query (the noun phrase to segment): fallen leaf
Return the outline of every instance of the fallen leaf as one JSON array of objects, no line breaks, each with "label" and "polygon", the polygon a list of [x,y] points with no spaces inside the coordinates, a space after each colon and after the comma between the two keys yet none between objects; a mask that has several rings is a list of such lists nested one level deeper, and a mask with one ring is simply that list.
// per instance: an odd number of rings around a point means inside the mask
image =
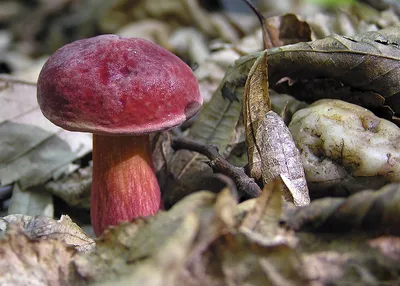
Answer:
[{"label": "fallen leaf", "polygon": [[249,210],[241,223],[239,230],[249,235],[257,234],[257,236],[264,239],[269,238],[274,238],[278,233],[279,223],[282,212],[282,207],[281,184],[283,183],[279,177],[276,177],[269,185],[265,186],[261,195],[257,198],[254,206]]},{"label": "fallen leaf", "polygon": [[66,245],[75,247],[76,250],[84,252],[90,252],[95,246],[94,240],[86,235],[79,226],[74,223],[68,216],[61,216],[60,220],[55,220],[49,217],[41,216],[28,216],[17,214],[14,215],[10,215],[0,218],[0,234],[7,235],[9,229],[16,226],[20,227],[24,234],[31,239],[52,240],[56,240]]},{"label": "fallen leaf", "polygon": [[35,190],[31,189],[27,191],[21,190],[17,182],[13,187],[12,196],[10,204],[8,208],[8,214],[17,214],[32,215],[41,215],[49,217],[53,217],[54,210],[53,199],[52,195],[50,193],[44,192],[41,190]]},{"label": "fallen leaf", "polygon": [[260,144],[257,140],[259,126],[261,125],[265,114],[271,110],[271,105],[268,92],[268,78],[267,57],[267,53],[262,53],[254,63],[248,75],[245,87],[244,95],[243,118],[246,134],[246,142],[248,150],[248,157],[250,176],[256,179],[261,179],[262,175],[262,166]]},{"label": "fallen leaf", "polygon": [[262,178],[264,185],[268,185],[277,176],[284,175],[285,183],[281,189],[286,200],[292,201],[297,205],[306,205],[310,201],[303,168],[301,162],[299,152],[288,129],[281,118],[271,110],[271,106],[268,89],[268,67],[267,63],[268,59],[267,53],[262,53],[253,65],[246,82],[244,96],[243,117],[246,133],[246,142],[248,151],[250,175],[258,179]]},{"label": "fallen leaf", "polygon": [[386,233],[396,235],[400,235],[400,221],[399,216],[400,184],[392,184],[384,187],[378,191],[363,191],[355,194],[347,198],[326,198],[315,200],[308,206],[300,208],[293,212],[287,222],[290,227],[297,231],[330,232],[347,232],[351,230],[361,230],[374,233]]},{"label": "fallen leaf", "polygon": [[274,47],[277,47],[286,45],[295,44],[301,42],[311,41],[311,35],[312,31],[309,25],[306,21],[302,21],[294,14],[289,13],[283,15],[272,17],[266,19],[266,25],[268,29],[270,37]]},{"label": "fallen leaf", "polygon": [[70,206],[88,209],[90,208],[90,196],[91,192],[92,172],[92,168],[93,167],[89,166],[84,168],[80,168],[76,171],[70,174],[68,174],[56,180],[52,180],[46,183],[42,188],[46,191],[60,198],[64,201]]},{"label": "fallen leaf", "polygon": [[91,151],[91,134],[66,131],[50,123],[41,113],[36,100],[36,85],[19,81],[3,76],[0,80],[0,102],[4,110],[0,112],[0,185],[7,185],[19,181],[21,189],[25,190],[30,187],[43,183],[49,179],[62,168],[70,165],[73,161]]},{"label": "fallen leaf", "polygon": [[[391,107],[396,114],[400,113],[400,103],[399,66],[400,51],[398,47],[400,31],[398,27],[391,27],[375,32],[366,32],[353,37],[347,37],[335,35],[311,42],[292,45],[268,50],[269,79],[272,89],[283,82],[282,78],[288,77],[292,80],[322,78],[331,78],[360,91],[374,91],[385,98],[385,104]],[[363,106],[368,107],[368,102],[364,102]]]}]

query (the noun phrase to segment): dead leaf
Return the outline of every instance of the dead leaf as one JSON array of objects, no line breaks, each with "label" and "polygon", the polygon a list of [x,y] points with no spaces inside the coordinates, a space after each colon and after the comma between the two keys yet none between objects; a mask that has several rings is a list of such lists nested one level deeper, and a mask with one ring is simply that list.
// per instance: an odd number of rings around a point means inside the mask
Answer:
[{"label": "dead leaf", "polygon": [[[400,111],[400,89],[399,80],[400,51],[398,47],[400,31],[398,27],[391,27],[375,32],[366,32],[353,37],[346,37],[335,35],[311,42],[292,45],[268,50],[269,79],[272,88],[280,84],[282,78],[288,77],[292,80],[323,78],[331,78],[355,89],[363,91],[374,91],[385,98],[385,104],[391,107],[397,115]],[[368,102],[364,102],[363,106],[368,107]]]},{"label": "dead leaf", "polygon": [[295,14],[288,13],[288,14],[272,17],[266,19],[266,25],[268,29],[270,37],[274,47],[278,47],[286,45],[295,44],[301,42],[311,41],[311,29],[308,23],[299,19]]},{"label": "dead leaf", "polygon": [[287,222],[290,227],[297,231],[332,232],[347,232],[351,230],[362,230],[377,233],[386,233],[395,235],[399,235],[400,215],[399,216],[400,184],[392,184],[384,187],[378,191],[363,191],[355,194],[347,198],[326,198],[313,201],[309,206],[301,208],[293,212]]},{"label": "dead leaf", "polygon": [[35,190],[31,189],[27,191],[21,190],[17,182],[13,187],[12,196],[10,204],[7,210],[8,214],[21,214],[33,216],[34,215],[41,215],[49,217],[53,217],[54,210],[53,199],[52,195],[50,193],[44,192],[41,190]]},{"label": "dead leaf", "polygon": [[0,82],[0,105],[4,110],[0,110],[0,185],[7,185],[18,181],[22,189],[25,190],[29,187],[43,183],[48,180],[61,169],[70,165],[73,161],[91,151],[91,134],[65,131],[51,123],[41,114],[36,98],[36,85],[19,81],[14,79],[1,77]]},{"label": "dead leaf", "polygon": [[286,183],[282,188],[283,195],[287,201],[292,201],[297,205],[306,205],[310,201],[303,168],[301,162],[299,152],[288,129],[281,118],[271,110],[271,106],[268,89],[268,56],[266,52],[261,54],[253,65],[246,82],[244,95],[243,118],[246,131],[246,142],[248,151],[250,175],[258,179],[262,178],[264,184],[267,185],[275,178],[280,175],[283,175]]},{"label": "dead leaf", "polygon": [[271,110],[271,105],[268,92],[268,78],[267,57],[267,53],[263,53],[257,58],[250,71],[246,82],[244,95],[243,118],[244,124],[246,131],[246,141],[248,152],[250,176],[256,179],[261,179],[262,175],[262,166],[259,142],[257,142],[257,132],[266,113]]},{"label": "dead leaf", "polygon": [[81,228],[77,225],[67,216],[61,216],[60,220],[57,221],[51,218],[43,216],[28,216],[16,214],[14,215],[9,215],[0,219],[0,231],[3,232],[7,236],[9,229],[16,226],[21,228],[24,234],[31,239],[50,240],[56,240],[66,245],[75,247],[76,250],[84,252],[88,252],[92,250],[95,245],[94,241],[83,232]]},{"label": "dead leaf", "polygon": [[42,188],[48,192],[60,198],[64,201],[70,206],[82,208],[89,209],[90,205],[91,184],[92,180],[92,166],[87,167],[83,168],[82,167],[73,173],[64,176],[55,180],[50,181],[45,184]]},{"label": "dead leaf", "polygon": [[[271,246],[267,246],[252,240],[245,235],[241,234],[226,234],[213,243],[204,258],[210,261],[208,267],[204,270],[207,280],[203,280],[210,285],[274,285],[278,286],[291,285],[307,285],[307,280],[302,270],[302,264],[301,259],[293,249],[284,244],[278,244]],[[211,275],[219,279],[214,281],[215,284],[211,284]],[[199,283],[196,285],[205,285]]]},{"label": "dead leaf", "polygon": [[283,183],[279,177],[276,177],[269,185],[265,186],[261,195],[257,198],[254,206],[248,212],[241,223],[239,230],[249,235],[256,234],[259,238],[269,239],[274,238],[278,233],[279,223],[282,212],[282,207],[281,184]]},{"label": "dead leaf", "polygon": [[[195,213],[197,218],[202,218],[200,222],[202,226],[206,225],[209,226],[210,214],[214,203],[216,199],[216,195],[208,192],[198,192],[187,197],[176,204],[172,209],[167,212],[159,212],[156,216],[146,219],[137,219],[130,223],[122,223],[117,227],[113,227],[102,235],[97,241],[97,246],[95,251],[87,255],[78,255],[74,261],[74,266],[80,276],[91,282],[115,281],[119,277],[132,273],[134,266],[143,261],[154,260],[158,253],[164,249],[164,244],[167,238],[176,235],[180,235],[177,231],[182,226],[182,222],[188,213]],[[187,230],[190,238],[192,231],[199,233],[195,222],[191,231]]]},{"label": "dead leaf", "polygon": [[292,135],[280,116],[270,110],[265,116],[256,133],[256,141],[260,150],[262,166],[262,177],[265,185],[270,183],[276,176],[283,176],[285,184],[282,189],[282,194],[287,201],[292,201],[296,205],[301,206],[309,204],[310,200],[308,189],[303,167],[301,161],[299,152],[293,140]]}]

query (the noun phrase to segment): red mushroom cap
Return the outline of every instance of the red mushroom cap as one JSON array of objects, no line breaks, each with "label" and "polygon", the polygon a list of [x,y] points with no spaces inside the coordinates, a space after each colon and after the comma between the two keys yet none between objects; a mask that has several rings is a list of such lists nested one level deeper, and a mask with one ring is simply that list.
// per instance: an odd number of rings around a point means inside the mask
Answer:
[{"label": "red mushroom cap", "polygon": [[202,105],[202,99],[198,87],[198,83],[190,68],[176,56],[163,48],[143,39],[131,38],[124,38],[114,35],[103,35],[95,37],[76,41],[61,48],[54,53],[45,64],[40,74],[38,82],[38,101],[44,115],[55,124],[67,130],[90,132],[98,134],[133,135],[141,135],[156,131],[168,129],[178,125],[194,115]]}]

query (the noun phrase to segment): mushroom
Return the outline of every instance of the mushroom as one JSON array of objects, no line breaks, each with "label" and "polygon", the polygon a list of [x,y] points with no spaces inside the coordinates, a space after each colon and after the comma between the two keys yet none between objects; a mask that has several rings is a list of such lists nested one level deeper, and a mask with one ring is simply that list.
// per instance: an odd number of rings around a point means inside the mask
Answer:
[{"label": "mushroom", "polygon": [[102,35],[95,37],[76,41],[60,48],[48,60],[40,72],[37,88],[38,103],[45,117],[55,124],[67,130],[93,133],[93,168],[91,208],[91,219],[95,234],[99,235],[110,225],[115,225],[122,221],[142,216],[154,215],[162,205],[160,189],[153,169],[149,133],[165,130],[179,125],[197,113],[202,104],[202,98],[200,94],[197,81],[191,69],[178,57],[161,47],[145,40],[136,38],[124,38],[114,35]]}]

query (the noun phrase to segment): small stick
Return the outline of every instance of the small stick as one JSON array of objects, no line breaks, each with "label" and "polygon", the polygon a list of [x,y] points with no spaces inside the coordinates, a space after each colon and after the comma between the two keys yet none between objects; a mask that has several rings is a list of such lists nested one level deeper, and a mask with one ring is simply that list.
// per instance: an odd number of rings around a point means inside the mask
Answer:
[{"label": "small stick", "polygon": [[269,30],[268,30],[265,18],[261,13],[254,5],[250,0],[242,0],[251,8],[258,18],[260,22],[262,30],[263,40],[264,49],[274,48],[272,47],[276,46],[273,44],[271,36]]},{"label": "small stick", "polygon": [[235,183],[237,187],[239,195],[249,197],[251,198],[258,197],[262,192],[260,188],[254,180],[254,179],[247,176],[243,168],[234,166],[227,161],[218,151],[217,147],[207,144],[201,143],[184,137],[180,137],[173,140],[172,147],[174,150],[185,149],[197,152],[206,156],[210,161],[208,164],[216,173],[221,173],[231,178]]}]

